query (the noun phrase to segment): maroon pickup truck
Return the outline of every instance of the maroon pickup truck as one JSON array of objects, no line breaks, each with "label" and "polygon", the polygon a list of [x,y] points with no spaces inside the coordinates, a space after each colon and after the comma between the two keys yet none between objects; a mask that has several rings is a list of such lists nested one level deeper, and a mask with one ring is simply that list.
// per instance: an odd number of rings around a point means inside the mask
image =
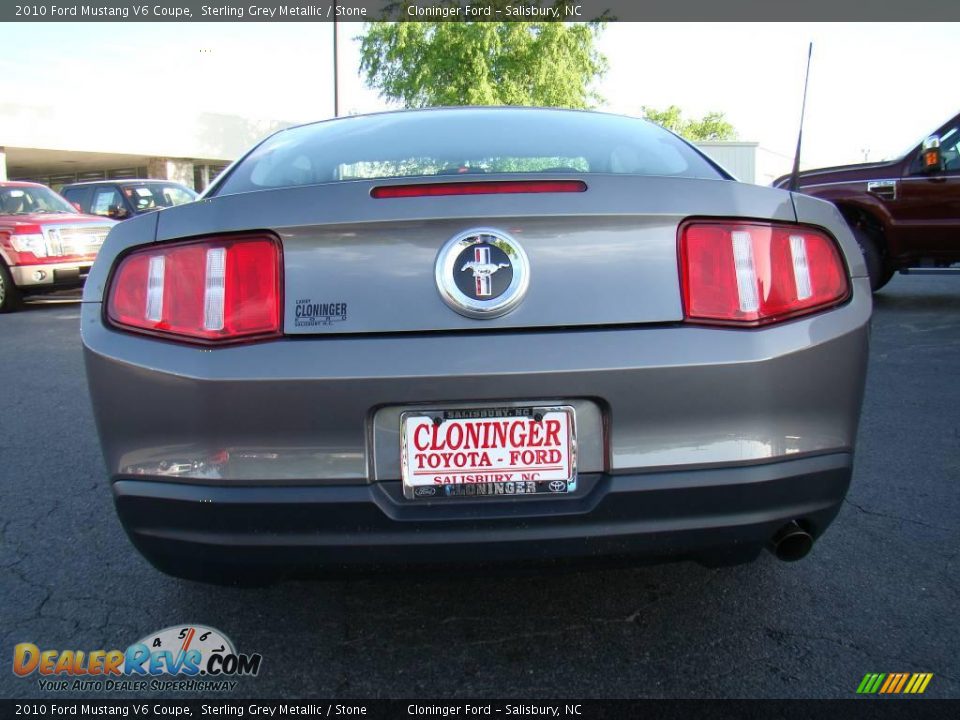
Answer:
[{"label": "maroon pickup truck", "polygon": [[[848,221],[862,249],[874,291],[883,287],[896,272],[919,267],[945,267],[960,261],[960,113],[900,158],[890,161],[810,170],[800,173],[798,187],[801,192],[833,202]],[[774,181],[774,187],[787,188],[791,178],[785,176]]]}]

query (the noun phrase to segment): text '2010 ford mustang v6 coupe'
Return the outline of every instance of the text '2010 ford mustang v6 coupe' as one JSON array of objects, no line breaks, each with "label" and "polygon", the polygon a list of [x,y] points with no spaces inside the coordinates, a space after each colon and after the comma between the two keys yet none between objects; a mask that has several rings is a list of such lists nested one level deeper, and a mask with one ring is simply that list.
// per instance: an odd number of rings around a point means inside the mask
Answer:
[{"label": "text '2010 ford mustang v6 coupe'", "polygon": [[848,487],[865,375],[871,299],[863,258],[836,208],[811,197],[739,183],[683,140],[643,120],[588,112],[511,108],[463,108],[399,112],[338,119],[287,129],[266,139],[227,170],[199,201],[130,220],[113,228],[86,284],[81,322],[87,371],[97,424],[119,516],[136,547],[160,569],[179,576],[215,581],[395,565],[457,565],[504,561],[691,558],[710,565],[747,561],[768,544],[781,559],[801,558],[836,515]]}]

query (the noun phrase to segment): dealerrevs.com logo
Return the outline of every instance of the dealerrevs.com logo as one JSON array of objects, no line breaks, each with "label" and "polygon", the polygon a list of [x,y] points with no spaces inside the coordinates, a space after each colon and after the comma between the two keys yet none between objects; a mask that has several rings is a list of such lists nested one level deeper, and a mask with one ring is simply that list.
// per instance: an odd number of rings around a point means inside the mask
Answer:
[{"label": "dealerrevs.com logo", "polygon": [[262,660],[262,655],[238,653],[230,639],[218,630],[200,625],[182,625],[169,627],[145,637],[123,650],[67,650],[43,649],[30,642],[15,645],[13,656],[13,673],[22,678],[36,677],[40,691],[200,691],[205,692],[234,690],[238,683],[237,678],[257,676]]}]

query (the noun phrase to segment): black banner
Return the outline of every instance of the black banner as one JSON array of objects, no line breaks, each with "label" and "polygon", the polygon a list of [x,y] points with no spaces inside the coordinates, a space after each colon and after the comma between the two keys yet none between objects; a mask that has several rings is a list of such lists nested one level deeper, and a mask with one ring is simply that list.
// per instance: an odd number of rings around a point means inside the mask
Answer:
[{"label": "black banner", "polygon": [[960,700],[894,699],[864,699],[853,700],[601,700],[409,700],[313,700],[291,701],[261,700],[156,700],[122,701],[88,699],[80,700],[0,700],[0,720],[11,718],[84,718],[113,717],[161,719],[182,718],[321,718],[387,720],[411,718],[422,720],[477,718],[500,718],[532,720],[563,718],[570,720],[625,719],[688,720],[781,718],[785,720],[816,720],[820,718],[842,718],[846,720],[900,720],[905,718],[934,719],[959,716]]},{"label": "black banner", "polygon": [[866,3],[861,0],[633,0],[294,0],[287,2],[268,0],[166,0],[162,2],[118,0],[91,1],[62,0],[55,2],[0,2],[0,21],[59,22],[265,22],[361,22],[377,20],[436,21],[587,21],[601,18],[616,21],[935,21],[960,20],[960,3],[955,0],[874,0]]}]

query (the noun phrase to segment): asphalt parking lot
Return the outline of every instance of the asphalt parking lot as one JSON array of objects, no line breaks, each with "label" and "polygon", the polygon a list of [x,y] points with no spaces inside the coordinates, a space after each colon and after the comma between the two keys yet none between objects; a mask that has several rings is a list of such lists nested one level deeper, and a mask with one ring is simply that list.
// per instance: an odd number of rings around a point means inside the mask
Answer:
[{"label": "asphalt parking lot", "polygon": [[[837,521],[805,561],[784,565],[766,553],[753,565],[714,570],[687,563],[634,569],[579,571],[540,577],[388,578],[285,584],[265,589],[216,588],[175,580],[154,571],[129,544],[114,514],[88,401],[78,338],[78,303],[34,304],[22,313],[0,316],[0,354],[5,369],[0,414],[0,656],[9,662],[14,644],[25,641],[56,649],[121,649],[150,632],[181,623],[200,623],[222,629],[242,651],[263,654],[260,676],[240,682],[237,697],[516,697],[851,697],[866,672],[933,672],[927,697],[960,697],[960,528],[960,277],[897,276],[876,300],[868,384],[852,491]],[[21,679],[0,667],[0,697],[45,697],[34,678]]]}]

